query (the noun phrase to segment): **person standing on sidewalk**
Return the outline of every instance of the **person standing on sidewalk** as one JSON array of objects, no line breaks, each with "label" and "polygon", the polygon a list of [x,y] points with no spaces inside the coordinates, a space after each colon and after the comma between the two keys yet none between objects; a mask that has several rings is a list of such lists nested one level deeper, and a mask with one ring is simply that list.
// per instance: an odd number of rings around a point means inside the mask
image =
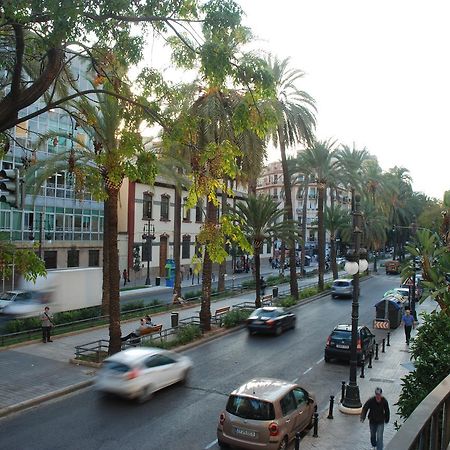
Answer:
[{"label": "person standing on sidewalk", "polygon": [[373,450],[383,450],[383,440],[384,424],[389,422],[390,416],[388,401],[382,396],[382,388],[378,387],[374,390],[376,395],[367,400],[362,409],[360,419],[363,424],[368,413],[370,432],[370,439]]},{"label": "person standing on sidewalk", "polygon": [[50,332],[53,325],[53,316],[50,312],[48,306],[46,306],[43,313],[42,313],[40,318],[41,320],[42,327],[43,343],[52,342],[53,342],[50,337],[51,337],[51,333]]},{"label": "person standing on sidewalk", "polygon": [[404,330],[405,334],[406,344],[409,345],[411,333],[411,331],[414,327],[414,318],[412,314],[411,316],[410,309],[405,309],[405,312],[402,317],[402,321],[404,325]]}]

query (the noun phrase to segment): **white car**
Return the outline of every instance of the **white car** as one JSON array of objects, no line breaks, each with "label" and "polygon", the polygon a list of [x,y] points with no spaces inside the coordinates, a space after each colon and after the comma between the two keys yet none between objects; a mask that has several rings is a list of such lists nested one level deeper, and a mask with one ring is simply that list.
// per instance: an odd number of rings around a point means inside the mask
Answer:
[{"label": "white car", "polygon": [[128,349],[115,354],[104,361],[101,369],[97,375],[95,382],[95,389],[101,392],[112,393],[126,398],[135,399],[142,402],[150,398],[154,392],[176,383],[185,381],[193,364],[190,358],[162,349],[145,347]]},{"label": "white car", "polygon": [[9,291],[2,294],[0,298],[0,312],[6,315],[21,317],[28,317],[37,315],[41,311],[45,300],[41,294],[33,291],[17,291]]}]

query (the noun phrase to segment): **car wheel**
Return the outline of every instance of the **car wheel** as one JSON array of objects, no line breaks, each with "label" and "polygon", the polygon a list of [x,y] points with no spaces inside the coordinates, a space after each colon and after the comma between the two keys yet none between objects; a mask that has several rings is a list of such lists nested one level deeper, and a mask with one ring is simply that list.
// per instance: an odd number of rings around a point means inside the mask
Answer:
[{"label": "car wheel", "polygon": [[324,356],[324,359],[325,363],[329,363],[331,359],[330,357],[326,356]]},{"label": "car wheel", "polygon": [[248,328],[248,332],[249,336],[251,336],[255,334],[255,332],[249,329]]},{"label": "car wheel", "polygon": [[144,403],[148,400],[153,396],[153,393],[151,385],[148,385],[141,390],[137,398],[138,403]]},{"label": "car wheel", "polygon": [[333,294],[330,296],[334,299],[336,297],[335,294]]},{"label": "car wheel", "polygon": [[291,328],[290,326],[291,329],[295,329],[296,325],[296,320],[293,320],[291,324]]},{"label": "car wheel", "polygon": [[288,442],[288,438],[286,435],[281,442],[278,448],[280,450],[287,450]]},{"label": "car wheel", "polygon": [[219,448],[223,449],[228,448],[229,448],[228,444],[227,444],[220,440],[218,440],[217,445],[218,443]]},{"label": "car wheel", "polygon": [[183,375],[180,381],[181,384],[186,384],[188,382],[189,374],[190,370],[188,368],[183,374]]},{"label": "car wheel", "polygon": [[283,330],[281,325],[278,325],[275,330],[275,335],[277,336],[281,335]]}]

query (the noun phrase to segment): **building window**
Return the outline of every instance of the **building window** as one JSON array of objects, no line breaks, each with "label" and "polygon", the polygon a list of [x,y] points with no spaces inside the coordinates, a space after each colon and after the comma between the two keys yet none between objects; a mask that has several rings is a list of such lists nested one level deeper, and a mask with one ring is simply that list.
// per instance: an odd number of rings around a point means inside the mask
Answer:
[{"label": "building window", "polygon": [[99,267],[99,250],[89,250],[89,267]]},{"label": "building window", "polygon": [[44,251],[44,258],[45,268],[48,269],[56,269],[57,267],[57,251]]},{"label": "building window", "polygon": [[182,239],[182,259],[190,259],[190,251],[191,239],[190,235],[184,235]]},{"label": "building window", "polygon": [[188,200],[186,196],[183,200],[184,204],[183,213],[183,221],[188,222],[192,221],[191,220],[191,212],[190,208],[186,207],[187,200]]},{"label": "building window", "polygon": [[278,192],[277,188],[274,188],[273,193],[273,197],[274,199],[278,199]]},{"label": "building window", "polygon": [[147,220],[152,219],[153,219],[152,214],[153,199],[153,195],[149,193],[145,192],[143,195],[143,219]]},{"label": "building window", "polygon": [[161,197],[161,220],[164,221],[168,221],[169,219],[169,214],[170,198],[167,194],[163,194]]},{"label": "building window", "polygon": [[73,249],[69,249],[67,255],[67,267],[79,267],[79,250]]},{"label": "building window", "polygon": [[268,239],[267,242],[267,246],[266,251],[269,255],[271,253],[272,249],[272,243],[271,239]]},{"label": "building window", "polygon": [[278,175],[276,174],[274,174],[274,184],[277,184],[278,182]]},{"label": "building window", "polygon": [[197,223],[201,223],[202,221],[202,204],[199,202],[196,206],[196,217],[195,219]]}]

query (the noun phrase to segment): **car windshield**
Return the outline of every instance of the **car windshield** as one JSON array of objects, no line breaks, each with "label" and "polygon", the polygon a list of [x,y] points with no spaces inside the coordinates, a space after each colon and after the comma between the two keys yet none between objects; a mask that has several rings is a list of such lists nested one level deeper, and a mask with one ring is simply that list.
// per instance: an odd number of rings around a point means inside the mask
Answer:
[{"label": "car windshield", "polygon": [[256,420],[274,420],[275,418],[274,408],[272,403],[253,398],[242,396],[236,396],[232,395],[229,398],[226,408],[227,412],[234,415],[245,419]]},{"label": "car windshield", "polygon": [[259,317],[257,318],[265,317],[269,318],[273,317],[277,317],[279,315],[277,310],[270,310],[258,309],[251,315],[254,317]]},{"label": "car windshield", "polygon": [[131,369],[128,365],[121,363],[113,361],[104,361],[103,365],[103,369],[121,373],[125,373],[131,370]]},{"label": "car windshield", "polygon": [[337,339],[342,339],[344,340],[351,339],[351,333],[350,331],[338,330],[334,330],[332,334],[332,338]]},{"label": "car windshield", "polygon": [[7,292],[3,293],[0,297],[0,300],[12,300],[12,299],[14,296],[14,294],[9,292]]},{"label": "car windshield", "polygon": [[350,284],[350,282],[346,281],[335,281],[334,284],[334,286],[339,287],[348,287]]}]

